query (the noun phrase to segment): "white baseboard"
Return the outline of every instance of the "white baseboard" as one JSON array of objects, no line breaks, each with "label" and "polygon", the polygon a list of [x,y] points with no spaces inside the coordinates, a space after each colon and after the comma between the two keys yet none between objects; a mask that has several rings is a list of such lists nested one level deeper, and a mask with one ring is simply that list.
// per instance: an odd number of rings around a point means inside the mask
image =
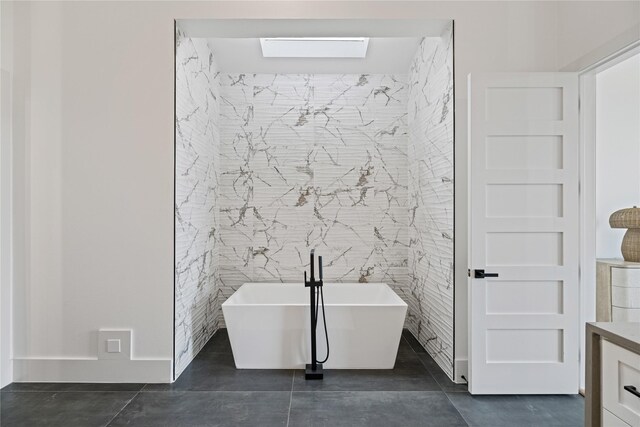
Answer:
[{"label": "white baseboard", "polygon": [[13,362],[10,358],[6,362],[0,359],[0,389],[13,382]]},{"label": "white baseboard", "polygon": [[[460,384],[467,384],[469,376],[468,375],[468,359],[455,359],[454,364],[454,382]],[[466,380],[461,377],[465,376]]]},{"label": "white baseboard", "polygon": [[13,382],[85,382],[108,383],[170,383],[172,379],[172,359],[153,359],[113,360],[92,358],[82,359],[27,358],[13,358]]}]

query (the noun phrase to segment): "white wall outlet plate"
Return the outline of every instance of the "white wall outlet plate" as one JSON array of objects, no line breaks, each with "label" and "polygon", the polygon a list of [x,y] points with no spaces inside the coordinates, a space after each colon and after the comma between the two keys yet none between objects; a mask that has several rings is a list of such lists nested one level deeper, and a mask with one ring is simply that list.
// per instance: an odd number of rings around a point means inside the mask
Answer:
[{"label": "white wall outlet plate", "polygon": [[102,329],[98,331],[98,359],[119,359],[130,360],[131,356],[132,330],[110,330]]}]

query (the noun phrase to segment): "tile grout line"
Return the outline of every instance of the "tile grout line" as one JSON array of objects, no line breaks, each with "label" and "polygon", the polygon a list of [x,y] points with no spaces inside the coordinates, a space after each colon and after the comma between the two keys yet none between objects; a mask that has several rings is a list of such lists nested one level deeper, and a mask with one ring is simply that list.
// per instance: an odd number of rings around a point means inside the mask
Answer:
[{"label": "tile grout line", "polygon": [[[418,357],[418,359],[429,375],[440,389],[440,390],[446,394],[447,392],[443,387],[443,386],[433,373],[431,371],[430,367],[426,363],[420,356],[420,353],[416,352],[411,344],[403,333],[402,337],[413,351]],[[460,390],[455,392],[468,392],[466,391]],[[427,351],[426,353],[430,358],[431,356]]]},{"label": "tile grout line", "polygon": [[[464,393],[469,391],[467,390],[460,390],[448,391],[443,388],[443,386],[433,374],[429,366],[423,360],[420,356],[420,353],[416,352],[412,345],[403,333],[402,337],[418,357],[422,366],[426,369],[429,374],[444,393],[455,392]],[[426,353],[430,358],[431,356],[427,351]],[[456,384],[458,383],[453,383]]]},{"label": "tile grout line", "polygon": [[377,390],[365,390],[357,389],[353,390],[349,389],[343,390],[300,390],[296,393],[303,394],[321,394],[325,393],[340,394],[347,394],[352,393],[367,394],[365,393],[374,394],[386,393],[391,394],[395,393],[418,394],[447,394],[441,390]]},{"label": "tile grout line", "polygon": [[438,380],[432,373],[429,367],[418,355],[418,359],[427,372],[429,374],[441,391],[446,393],[446,392],[443,387]]},{"label": "tile grout line", "polygon": [[291,384],[290,399],[288,412],[287,421],[286,427],[289,427],[290,417],[291,410],[292,404],[292,397],[294,385],[295,375],[296,370],[293,370],[292,380]]},{"label": "tile grout line", "polygon": [[138,392],[143,390],[141,389],[137,391],[135,390],[18,390],[4,391],[0,392],[0,394],[9,393],[115,393]]},{"label": "tile grout line", "polygon": [[105,425],[105,427],[107,427],[116,419],[118,415],[120,415],[125,408],[139,395],[142,390],[142,388],[138,391],[137,391],[135,395],[118,411]]},{"label": "tile grout line", "polygon": [[456,405],[452,402],[447,393],[448,392],[443,392],[447,399],[450,403],[452,406],[460,416],[467,426],[471,426],[470,422],[465,418],[463,414],[459,411]]},{"label": "tile grout line", "polygon": [[418,354],[417,353],[409,341],[406,337],[404,333],[401,336],[404,341],[406,342],[409,347],[413,352],[414,354]]},{"label": "tile grout line", "polygon": [[424,367],[428,370],[431,375],[441,388],[443,387],[433,374],[432,375],[431,370],[422,359],[419,354],[425,354],[431,358],[435,363],[440,370],[444,373],[447,379],[456,384],[451,378],[449,378],[447,373],[439,366],[437,362],[429,352],[417,339],[408,329],[406,332],[412,336],[423,351],[417,352],[403,333],[403,337],[414,351],[418,356]]}]

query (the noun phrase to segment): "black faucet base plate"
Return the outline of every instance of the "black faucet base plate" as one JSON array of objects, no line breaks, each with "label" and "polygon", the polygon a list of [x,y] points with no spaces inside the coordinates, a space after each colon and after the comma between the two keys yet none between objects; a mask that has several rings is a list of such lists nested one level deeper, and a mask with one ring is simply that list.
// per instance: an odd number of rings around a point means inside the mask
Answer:
[{"label": "black faucet base plate", "polygon": [[312,368],[312,364],[306,364],[305,375],[305,380],[322,380],[323,378],[323,367],[322,363],[318,363],[316,364],[316,368],[314,371]]}]

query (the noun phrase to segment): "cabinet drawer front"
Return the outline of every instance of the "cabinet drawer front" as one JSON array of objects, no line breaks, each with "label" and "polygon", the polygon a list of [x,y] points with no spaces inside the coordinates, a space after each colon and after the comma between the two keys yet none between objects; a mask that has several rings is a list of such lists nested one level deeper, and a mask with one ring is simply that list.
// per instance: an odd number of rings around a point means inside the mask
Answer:
[{"label": "cabinet drawer front", "polygon": [[612,309],[612,321],[617,322],[640,322],[640,309],[624,308],[617,307],[613,306]]},{"label": "cabinet drawer front", "polygon": [[620,419],[607,410],[603,408],[602,419],[602,427],[632,427]]},{"label": "cabinet drawer front", "polygon": [[602,344],[602,399],[603,407],[622,420],[633,426],[640,425],[640,398],[624,388],[626,386],[634,386],[640,393],[640,355],[604,340]]},{"label": "cabinet drawer front", "polygon": [[611,282],[612,286],[631,287],[640,287],[640,268],[629,268],[611,267]]},{"label": "cabinet drawer front", "polygon": [[612,305],[617,307],[628,308],[636,308],[640,309],[640,287],[637,288],[627,287],[612,286],[611,289]]}]

